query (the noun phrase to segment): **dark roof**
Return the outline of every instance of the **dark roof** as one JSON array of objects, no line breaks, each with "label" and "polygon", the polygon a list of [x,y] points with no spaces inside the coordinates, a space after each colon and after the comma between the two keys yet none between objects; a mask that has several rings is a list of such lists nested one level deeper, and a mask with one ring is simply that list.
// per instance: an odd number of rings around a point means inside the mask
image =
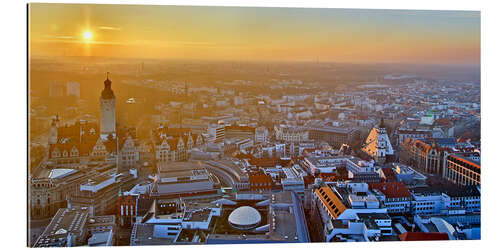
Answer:
[{"label": "dark roof", "polygon": [[480,169],[480,163],[471,159],[467,159],[467,158],[461,156],[461,155],[454,154],[449,156],[449,159],[454,158],[465,163],[477,168]]},{"label": "dark roof", "polygon": [[105,86],[101,93],[101,98],[104,99],[111,99],[115,98],[114,94],[111,88],[111,82],[108,77],[104,82]]},{"label": "dark roof", "polygon": [[476,185],[461,186],[449,183],[438,183],[424,187],[417,187],[410,189],[414,193],[444,193],[452,197],[463,197],[480,196],[480,192]]},{"label": "dark roof", "polygon": [[154,200],[153,198],[139,198],[137,201],[137,215],[142,216],[146,214],[149,210]]},{"label": "dark roof", "polygon": [[405,232],[405,233],[398,235],[402,242],[403,241],[423,241],[442,240],[449,240],[448,234],[444,233],[434,232],[425,233],[427,232]]}]

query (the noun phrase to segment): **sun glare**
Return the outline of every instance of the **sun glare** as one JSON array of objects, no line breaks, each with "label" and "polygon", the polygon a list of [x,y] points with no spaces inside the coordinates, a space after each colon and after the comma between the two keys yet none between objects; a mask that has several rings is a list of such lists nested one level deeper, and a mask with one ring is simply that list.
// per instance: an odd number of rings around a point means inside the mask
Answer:
[{"label": "sun glare", "polygon": [[84,41],[85,40],[90,40],[92,37],[92,33],[89,31],[85,31],[83,34]]}]

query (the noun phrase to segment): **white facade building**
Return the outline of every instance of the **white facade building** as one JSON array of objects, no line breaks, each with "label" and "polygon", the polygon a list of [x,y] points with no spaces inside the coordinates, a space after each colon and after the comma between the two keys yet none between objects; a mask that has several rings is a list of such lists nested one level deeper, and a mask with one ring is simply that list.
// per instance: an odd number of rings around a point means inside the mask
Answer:
[{"label": "white facade building", "polygon": [[379,125],[373,128],[370,132],[362,148],[362,151],[374,159],[377,163],[385,163],[386,161],[391,159],[394,154],[394,151],[389,138],[384,124],[382,119]]},{"label": "white facade building", "polygon": [[66,86],[66,95],[69,96],[74,96],[79,98],[80,96],[80,84],[77,82],[68,82]]},{"label": "white facade building", "polygon": [[210,140],[215,143],[223,142],[225,138],[225,126],[222,124],[210,124],[208,128],[208,132]]}]

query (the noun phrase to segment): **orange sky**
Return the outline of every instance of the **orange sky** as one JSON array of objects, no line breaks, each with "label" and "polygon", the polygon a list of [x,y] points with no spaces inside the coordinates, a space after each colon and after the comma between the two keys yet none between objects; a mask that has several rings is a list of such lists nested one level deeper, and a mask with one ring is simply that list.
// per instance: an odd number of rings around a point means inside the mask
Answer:
[{"label": "orange sky", "polygon": [[[341,9],[263,8],[157,6],[121,5],[46,4],[30,4],[29,15],[30,55],[35,56],[93,56],[147,58],[217,59],[230,60],[314,60],[348,62],[388,62],[477,64],[480,60],[480,12],[470,11],[355,10]],[[85,31],[92,32],[92,39],[86,42],[82,36]]]}]

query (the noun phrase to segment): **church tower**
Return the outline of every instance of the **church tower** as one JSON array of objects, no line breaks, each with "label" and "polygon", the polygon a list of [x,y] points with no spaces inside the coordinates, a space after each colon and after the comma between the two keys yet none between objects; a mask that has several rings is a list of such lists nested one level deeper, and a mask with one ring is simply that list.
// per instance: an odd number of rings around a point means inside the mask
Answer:
[{"label": "church tower", "polygon": [[100,130],[101,138],[107,139],[107,136],[111,134],[114,137],[116,134],[116,113],[115,102],[116,102],[114,94],[111,88],[111,83],[112,83],[109,79],[109,72],[107,72],[107,77],[104,83],[105,89],[101,92],[100,103]]},{"label": "church tower", "polygon": [[375,126],[370,132],[363,146],[362,147],[362,151],[372,158],[378,163],[384,164],[384,163],[392,161],[394,156],[394,151],[390,142],[386,129],[383,118],[382,118],[378,126]]},{"label": "church tower", "polygon": [[50,130],[49,135],[49,141],[48,139],[49,144],[56,144],[58,139],[58,133],[57,128],[58,130],[58,125],[59,119],[57,115],[56,116],[52,118]]}]

